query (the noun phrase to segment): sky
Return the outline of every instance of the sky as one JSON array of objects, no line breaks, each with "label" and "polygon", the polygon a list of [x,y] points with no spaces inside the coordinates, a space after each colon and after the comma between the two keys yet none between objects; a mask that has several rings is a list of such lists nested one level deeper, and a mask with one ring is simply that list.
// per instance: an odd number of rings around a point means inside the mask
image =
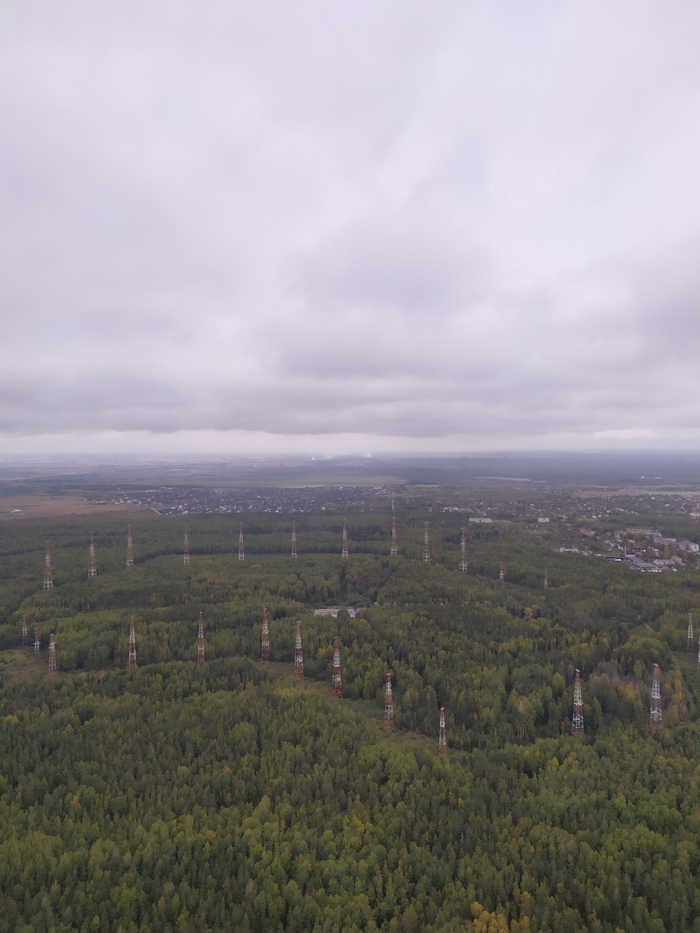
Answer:
[{"label": "sky", "polygon": [[0,13],[0,452],[12,455],[49,452],[262,453],[438,452],[526,449],[700,448],[700,6],[694,2],[551,2],[351,0],[281,2],[5,0]]}]

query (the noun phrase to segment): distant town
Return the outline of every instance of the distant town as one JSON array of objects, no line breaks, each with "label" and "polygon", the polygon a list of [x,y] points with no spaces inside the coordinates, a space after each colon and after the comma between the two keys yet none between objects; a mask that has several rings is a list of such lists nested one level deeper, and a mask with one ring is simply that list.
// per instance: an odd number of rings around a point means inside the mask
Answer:
[{"label": "distant town", "polygon": [[[606,550],[619,552],[606,557],[608,561],[626,563],[633,569],[645,572],[655,572],[674,571],[686,565],[690,557],[694,558],[700,551],[700,545],[688,539],[665,536],[658,531],[650,528],[629,528],[625,531],[597,534],[595,530],[584,526],[579,529],[580,534],[590,540],[597,540]],[[558,551],[581,553],[587,555],[593,554],[593,550],[561,546]]]}]

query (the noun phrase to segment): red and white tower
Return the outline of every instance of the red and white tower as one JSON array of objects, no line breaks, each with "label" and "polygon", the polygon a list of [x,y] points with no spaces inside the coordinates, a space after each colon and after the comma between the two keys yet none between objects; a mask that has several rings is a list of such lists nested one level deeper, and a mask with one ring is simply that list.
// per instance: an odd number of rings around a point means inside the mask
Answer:
[{"label": "red and white tower", "polygon": [[296,626],[295,657],[294,660],[294,672],[296,678],[304,678],[302,645],[300,629],[300,621],[297,619]]},{"label": "red and white tower", "polygon": [[238,554],[239,561],[244,561],[245,558],[244,553],[244,548],[243,525],[241,521],[239,528]]},{"label": "red and white tower", "polygon": [[695,496],[691,498],[690,507],[690,516],[693,520],[694,525],[700,518],[700,497]]},{"label": "red and white tower", "polygon": [[694,650],[694,639],[693,628],[692,615],[690,612],[688,615],[687,644],[687,652],[690,653]]},{"label": "red and white tower", "polygon": [[545,569],[544,576],[544,590],[548,589],[548,573]]},{"label": "red and white tower", "polygon": [[582,736],[584,732],[584,724],[581,683],[580,676],[580,670],[576,668],[575,678],[573,707],[572,730],[572,735],[576,737]]},{"label": "red and white tower", "polygon": [[197,661],[198,665],[203,665],[205,662],[205,644],[204,640],[203,617],[202,612],[200,609],[199,618],[197,646]]},{"label": "red and white tower", "polygon": [[267,662],[270,660],[270,642],[269,635],[268,612],[266,606],[263,610],[262,637],[261,646],[261,662]]},{"label": "red and white tower", "polygon": [[391,545],[390,552],[390,556],[397,556],[397,541],[396,524],[395,517],[392,515]]},{"label": "red and white tower", "polygon": [[291,543],[291,558],[295,559],[298,557],[297,550],[297,538],[294,521],[292,526]]},{"label": "red and white tower", "polygon": [[394,714],[392,688],[392,677],[391,672],[387,672],[386,676],[385,697],[385,706],[384,719],[385,725],[393,726],[394,722]]},{"label": "red and white tower", "polygon": [[88,562],[88,578],[95,577],[97,576],[96,560],[94,538],[95,533],[91,530],[90,534],[90,538]]},{"label": "red and white tower", "polygon": [[54,633],[50,633],[48,669],[48,674],[51,679],[55,679],[57,673],[57,669],[56,646]]},{"label": "red and white tower", "polygon": [[45,556],[43,580],[43,590],[46,591],[53,589],[52,567],[51,560],[50,542],[47,538],[45,541]]},{"label": "red and white tower", "polygon": [[343,523],[342,540],[342,547],[341,558],[348,558],[348,549],[347,526],[345,518]]},{"label": "red and white tower", "polygon": [[466,527],[462,527],[461,534],[460,559],[460,563],[459,568],[460,572],[466,573],[467,571],[466,539]]},{"label": "red and white tower", "polygon": [[446,728],[445,727],[445,710],[442,706],[440,709],[439,734],[439,751],[443,756],[447,756]]},{"label": "red and white tower", "polygon": [[334,641],[334,649],[332,675],[331,694],[333,698],[342,698],[342,687],[340,663],[339,644],[339,636],[336,635]]},{"label": "red and white tower", "polygon": [[127,534],[127,542],[126,565],[128,567],[132,567],[134,563],[133,552],[133,542],[132,537],[131,526],[129,523]]},{"label": "red and white tower", "polygon": [[424,522],[424,534],[423,557],[423,562],[429,564],[430,562],[429,534],[429,522]]},{"label": "red and white tower", "polygon": [[26,614],[21,617],[22,633],[22,645],[27,647],[28,641],[28,630]]},{"label": "red and white tower", "polygon": [[34,649],[35,657],[39,658],[40,654],[40,631],[38,627],[34,627]]},{"label": "red and white tower", "polygon": [[505,576],[505,570],[504,563],[500,561],[499,568],[499,580],[503,581]]},{"label": "red and white tower", "polygon": [[137,668],[136,650],[135,627],[133,614],[130,621],[129,649],[127,669]]},{"label": "red and white tower", "polygon": [[187,526],[184,533],[184,546],[183,565],[190,565],[189,537],[188,532]]},{"label": "red and white tower", "polygon": [[656,730],[661,729],[663,724],[661,703],[660,680],[660,669],[658,663],[654,663],[653,678],[651,693],[650,714],[650,727]]}]

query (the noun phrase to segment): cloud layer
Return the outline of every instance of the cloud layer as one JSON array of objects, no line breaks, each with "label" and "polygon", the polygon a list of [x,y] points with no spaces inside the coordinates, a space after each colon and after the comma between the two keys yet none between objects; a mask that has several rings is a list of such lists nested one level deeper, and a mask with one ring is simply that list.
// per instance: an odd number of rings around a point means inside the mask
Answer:
[{"label": "cloud layer", "polygon": [[357,438],[376,448],[457,449],[470,447],[700,444],[700,172],[700,9],[689,1],[662,8],[656,3],[427,3],[251,4],[131,2],[109,5],[66,3],[7,4],[0,29],[2,225],[0,433],[9,449],[104,443],[104,438],[170,436],[170,443],[291,449]]}]

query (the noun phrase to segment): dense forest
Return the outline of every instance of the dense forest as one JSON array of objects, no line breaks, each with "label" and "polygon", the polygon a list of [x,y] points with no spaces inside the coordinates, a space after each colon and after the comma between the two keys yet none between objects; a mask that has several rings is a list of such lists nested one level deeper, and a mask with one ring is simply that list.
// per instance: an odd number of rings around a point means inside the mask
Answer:
[{"label": "dense forest", "polygon": [[[700,796],[700,682],[696,651],[686,652],[687,617],[699,609],[700,575],[694,567],[670,574],[642,574],[595,557],[557,552],[547,531],[499,523],[467,527],[468,572],[459,572],[460,515],[398,514],[399,554],[389,557],[390,512],[348,515],[349,559],[340,559],[341,516],[295,516],[300,558],[289,558],[291,516],[257,514],[245,518],[245,560],[238,560],[238,524],[228,516],[202,516],[189,520],[190,565],[183,565],[184,521],[154,516],[133,523],[134,567],[125,567],[126,523],[111,518],[7,523],[0,530],[0,931],[402,931],[700,931]],[[660,663],[664,730],[649,730],[649,692],[653,663]],[[574,669],[583,675],[584,738],[571,738]],[[343,700],[330,699],[334,635],[340,638]],[[292,677],[295,620],[301,620],[306,678]],[[393,675],[395,727],[382,724],[386,671]],[[42,591],[43,538],[51,539],[54,589]],[[271,663],[259,661],[263,606],[270,618]],[[139,668],[126,671],[130,616],[134,616]],[[446,707],[448,756],[437,754],[439,706]],[[95,529],[98,575],[87,579],[88,531]],[[48,633],[56,633],[58,677],[47,676]],[[206,664],[196,664],[199,612],[204,621]],[[430,518],[431,563],[422,561],[423,520]],[[313,615],[316,607],[341,606],[337,617]],[[28,620],[29,645],[21,645],[21,618]],[[40,628],[41,655],[33,653],[33,628]]]}]

